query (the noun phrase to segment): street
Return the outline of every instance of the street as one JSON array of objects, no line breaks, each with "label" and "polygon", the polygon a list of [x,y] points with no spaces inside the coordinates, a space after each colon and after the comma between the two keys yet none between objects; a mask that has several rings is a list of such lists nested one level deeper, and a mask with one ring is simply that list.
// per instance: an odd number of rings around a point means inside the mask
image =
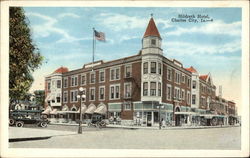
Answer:
[{"label": "street", "polygon": [[216,149],[221,150],[225,149],[229,150],[236,149],[240,149],[240,145],[241,131],[240,127],[215,128],[201,129],[182,129],[168,130],[134,129],[106,128],[99,129],[83,127],[83,134],[77,134],[77,126],[50,125],[45,129],[40,128],[41,131],[50,129],[51,130],[66,131],[75,132],[75,134],[54,136],[48,139],[41,140],[25,141],[13,142],[9,143],[9,148],[74,148],[97,149]]}]

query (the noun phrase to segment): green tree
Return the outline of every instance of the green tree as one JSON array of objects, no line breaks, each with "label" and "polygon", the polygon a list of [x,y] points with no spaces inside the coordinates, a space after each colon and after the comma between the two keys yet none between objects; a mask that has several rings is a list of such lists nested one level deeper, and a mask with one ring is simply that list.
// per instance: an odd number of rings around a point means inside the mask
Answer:
[{"label": "green tree", "polygon": [[43,107],[45,100],[45,91],[43,90],[37,90],[35,91],[34,92],[35,97],[35,101],[36,105],[40,108],[39,109]]},{"label": "green tree", "polygon": [[[29,28],[29,20],[25,17],[23,8],[19,7],[10,7],[9,14],[9,89],[10,105],[12,105],[18,101],[26,98],[26,94],[29,90],[31,86],[33,81],[32,72],[39,68],[42,63],[43,58],[40,54],[38,49],[32,40],[31,36],[31,32]],[[10,106],[10,110],[12,107]]]}]

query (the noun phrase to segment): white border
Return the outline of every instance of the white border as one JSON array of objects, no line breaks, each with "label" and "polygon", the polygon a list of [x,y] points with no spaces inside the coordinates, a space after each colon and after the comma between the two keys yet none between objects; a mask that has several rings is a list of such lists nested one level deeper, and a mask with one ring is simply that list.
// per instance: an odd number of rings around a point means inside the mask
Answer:
[{"label": "white border", "polygon": [[[212,156],[221,157],[221,156],[236,157],[249,156],[249,56],[248,52],[249,48],[249,5],[248,1],[217,1],[213,2],[203,1],[180,1],[169,2],[157,1],[104,1],[63,1],[46,1],[3,1],[1,4],[1,55],[0,53],[1,61],[1,81],[0,88],[1,94],[0,98],[1,104],[1,121],[0,125],[1,129],[1,156],[4,157],[67,157],[100,157],[98,156],[107,157],[148,157],[172,156],[170,157],[185,156],[193,157],[202,156]],[[133,150],[121,149],[117,150],[95,149],[20,149],[8,148],[8,107],[8,73],[9,69],[8,65],[9,59],[7,54],[9,41],[8,36],[8,18],[9,12],[8,7],[11,6],[49,6],[60,7],[64,6],[71,7],[77,7],[81,6],[90,7],[94,6],[97,7],[96,4],[103,7],[118,6],[127,7],[131,7],[135,6],[140,7],[213,7],[241,7],[243,12],[242,19],[242,92],[242,114],[242,129],[241,142],[241,150]]]}]

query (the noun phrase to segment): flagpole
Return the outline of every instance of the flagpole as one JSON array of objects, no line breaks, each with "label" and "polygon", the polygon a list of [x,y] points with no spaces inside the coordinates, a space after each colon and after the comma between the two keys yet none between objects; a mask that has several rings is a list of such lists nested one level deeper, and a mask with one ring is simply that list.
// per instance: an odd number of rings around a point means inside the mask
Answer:
[{"label": "flagpole", "polygon": [[93,26],[93,47],[92,60],[92,72],[93,70],[94,59],[95,47],[95,28]]}]

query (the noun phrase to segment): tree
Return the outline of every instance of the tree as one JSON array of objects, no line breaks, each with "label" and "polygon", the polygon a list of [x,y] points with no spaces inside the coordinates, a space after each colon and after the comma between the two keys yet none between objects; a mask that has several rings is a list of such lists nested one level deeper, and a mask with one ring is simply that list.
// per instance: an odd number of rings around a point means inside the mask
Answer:
[{"label": "tree", "polygon": [[19,101],[20,100],[25,99],[26,95],[30,88],[34,79],[33,80],[32,73],[38,68],[39,68],[42,63],[43,58],[40,54],[39,50],[33,42],[31,37],[31,33],[28,25],[29,23],[28,19],[25,17],[23,8],[19,7],[10,7],[9,14],[9,89],[10,105]]},{"label": "tree", "polygon": [[37,107],[42,108],[44,104],[45,100],[45,91],[43,90],[36,90],[35,92],[34,90],[35,100],[35,101],[37,105]]}]

